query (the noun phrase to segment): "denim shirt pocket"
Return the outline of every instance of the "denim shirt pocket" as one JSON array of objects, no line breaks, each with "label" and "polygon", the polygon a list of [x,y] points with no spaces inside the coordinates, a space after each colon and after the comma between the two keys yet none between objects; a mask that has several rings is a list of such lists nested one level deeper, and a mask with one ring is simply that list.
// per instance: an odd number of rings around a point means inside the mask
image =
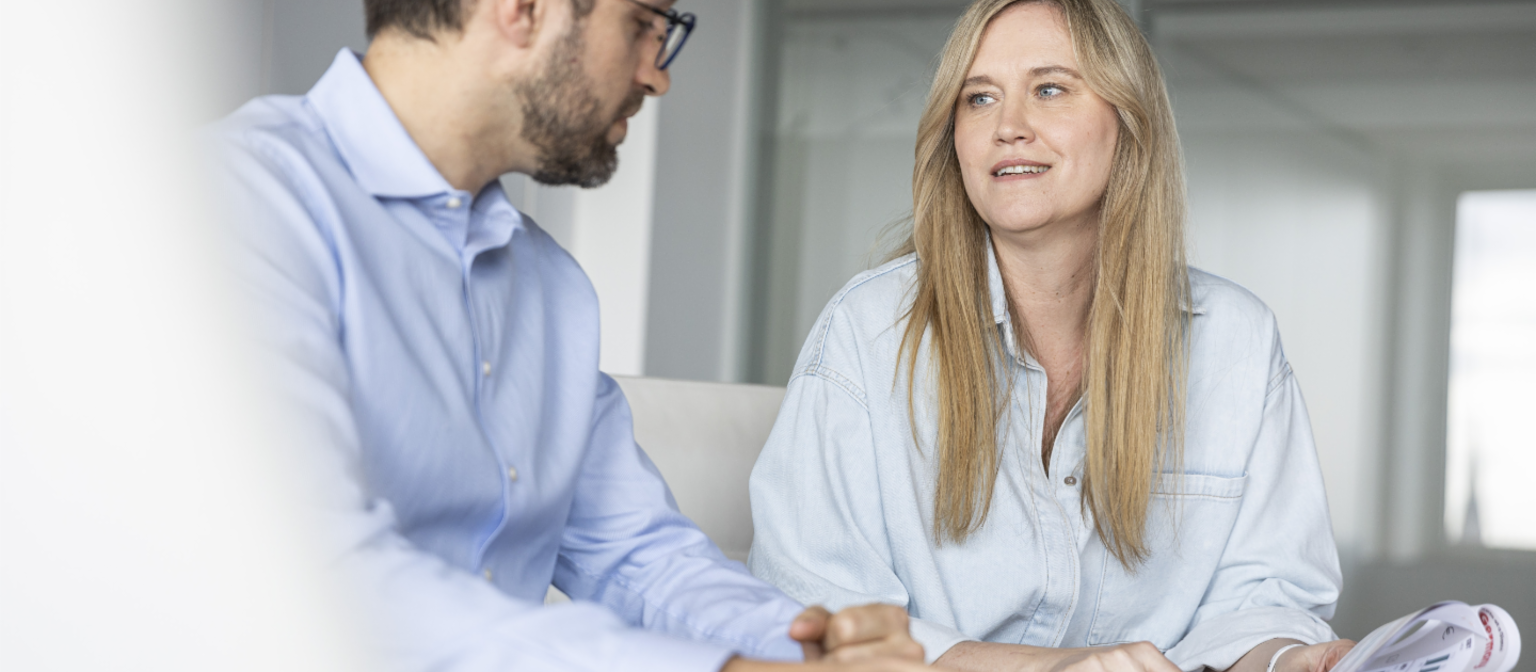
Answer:
[{"label": "denim shirt pocket", "polygon": [[1087,635],[1087,645],[1095,646],[1150,640],[1161,651],[1172,647],[1185,636],[1214,576],[1239,512],[1247,476],[1228,477],[1188,473],[1164,475],[1153,490],[1149,506],[1145,536],[1149,553],[1144,562],[1128,570],[1105,549],[1101,554],[1099,589]]}]

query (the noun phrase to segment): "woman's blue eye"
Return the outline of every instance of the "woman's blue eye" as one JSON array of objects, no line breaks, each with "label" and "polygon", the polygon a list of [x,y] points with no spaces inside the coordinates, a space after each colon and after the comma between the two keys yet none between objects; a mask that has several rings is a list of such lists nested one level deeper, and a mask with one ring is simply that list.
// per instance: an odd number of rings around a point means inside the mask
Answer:
[{"label": "woman's blue eye", "polygon": [[1037,95],[1043,98],[1057,97],[1065,93],[1065,90],[1060,86],[1053,84],[1047,84],[1037,88]]},{"label": "woman's blue eye", "polygon": [[981,105],[990,102],[994,99],[991,94],[983,93],[978,93],[968,96],[968,102],[972,105]]}]

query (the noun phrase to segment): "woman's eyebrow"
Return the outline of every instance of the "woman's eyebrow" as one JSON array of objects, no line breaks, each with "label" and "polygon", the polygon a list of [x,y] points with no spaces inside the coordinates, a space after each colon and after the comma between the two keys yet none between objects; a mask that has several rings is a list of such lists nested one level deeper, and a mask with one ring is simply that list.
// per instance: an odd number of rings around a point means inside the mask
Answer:
[{"label": "woman's eyebrow", "polygon": [[[1052,75],[1062,75],[1081,80],[1082,78],[1079,72],[1069,67],[1058,65],[1049,65],[1031,68],[1028,73],[1031,79]],[[963,80],[962,89],[978,85],[988,85],[997,86],[996,81],[988,75],[976,75]]]},{"label": "woman's eyebrow", "polygon": [[1081,75],[1075,70],[1064,66],[1056,65],[1050,65],[1033,68],[1029,71],[1031,77],[1039,77],[1056,74],[1063,75],[1078,79],[1082,79]]}]

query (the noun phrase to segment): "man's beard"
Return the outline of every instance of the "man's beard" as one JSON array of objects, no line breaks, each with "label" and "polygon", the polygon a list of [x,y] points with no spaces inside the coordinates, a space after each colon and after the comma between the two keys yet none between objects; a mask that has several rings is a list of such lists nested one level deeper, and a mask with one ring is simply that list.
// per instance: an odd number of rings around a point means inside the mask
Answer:
[{"label": "man's beard", "polygon": [[618,120],[632,115],[643,104],[644,92],[637,88],[625,101],[615,118],[603,118],[601,102],[592,93],[593,88],[580,63],[584,42],[579,24],[573,26],[556,47],[544,72],[532,80],[516,85],[523,103],[522,138],[539,150],[539,166],[531,176],[537,182],[548,185],[577,185],[584,188],[597,187],[607,182],[617,169],[617,146],[607,140],[607,132]]}]

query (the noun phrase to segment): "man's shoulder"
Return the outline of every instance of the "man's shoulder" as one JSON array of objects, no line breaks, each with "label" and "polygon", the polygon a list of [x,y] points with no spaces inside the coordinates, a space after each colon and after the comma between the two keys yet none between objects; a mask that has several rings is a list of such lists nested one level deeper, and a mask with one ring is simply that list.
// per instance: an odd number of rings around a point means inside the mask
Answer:
[{"label": "man's shoulder", "polygon": [[325,133],[323,125],[301,96],[270,95],[252,99],[224,118],[212,123],[204,129],[203,137],[224,160],[236,155],[265,159],[287,154],[308,154],[325,145]]}]

